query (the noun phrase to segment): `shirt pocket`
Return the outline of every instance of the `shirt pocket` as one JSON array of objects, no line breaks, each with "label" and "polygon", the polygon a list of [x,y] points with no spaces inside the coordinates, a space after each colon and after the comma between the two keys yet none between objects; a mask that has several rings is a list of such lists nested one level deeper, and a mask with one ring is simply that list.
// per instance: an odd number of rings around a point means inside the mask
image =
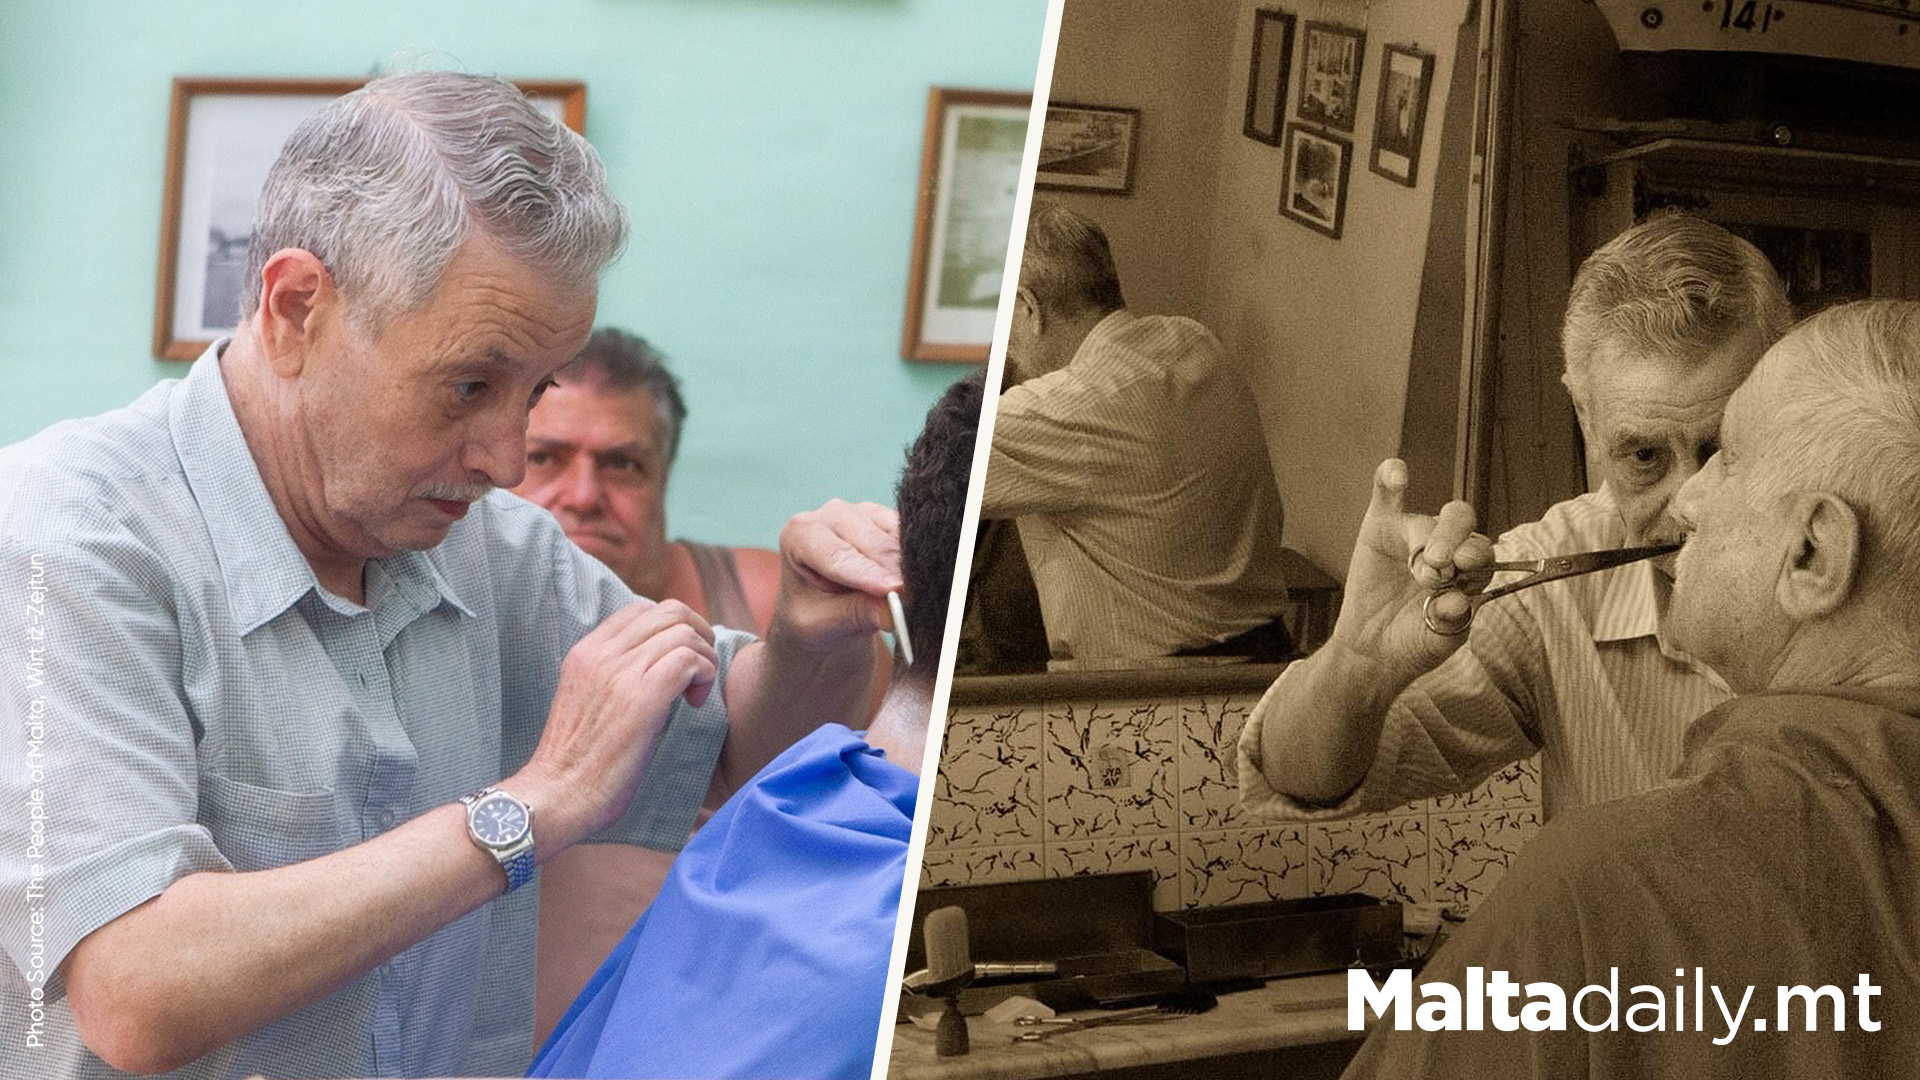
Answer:
[{"label": "shirt pocket", "polygon": [[209,830],[218,848],[237,871],[257,871],[302,862],[339,851],[359,837],[348,835],[351,821],[336,792],[329,790],[309,793],[291,792],[259,786],[212,773],[202,773],[200,821]]}]

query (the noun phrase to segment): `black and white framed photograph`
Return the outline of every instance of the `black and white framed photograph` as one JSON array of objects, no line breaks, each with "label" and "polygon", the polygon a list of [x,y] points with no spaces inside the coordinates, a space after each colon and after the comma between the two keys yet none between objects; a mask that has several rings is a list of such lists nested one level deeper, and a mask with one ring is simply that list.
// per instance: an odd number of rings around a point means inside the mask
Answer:
[{"label": "black and white framed photograph", "polygon": [[902,353],[909,360],[985,363],[988,359],[1012,236],[1012,225],[1031,110],[1030,93],[934,87],[929,96]]},{"label": "black and white framed photograph", "polygon": [[1409,187],[1417,186],[1421,146],[1434,61],[1433,55],[1408,47],[1390,44],[1384,47],[1370,161],[1371,171]]},{"label": "black and white framed photograph", "polygon": [[1141,115],[1139,109],[1062,103],[1048,105],[1035,181],[1037,188],[1125,194],[1132,191]]},{"label": "black and white framed photograph", "polygon": [[1340,237],[1344,219],[1344,206],[1350,174],[1352,143],[1294,121],[1286,126],[1286,159],[1282,182],[1280,211],[1287,216],[1336,240]]},{"label": "black and white framed photograph", "polygon": [[[366,79],[178,78],[173,81],[153,343],[156,358],[194,360],[216,339],[231,334],[236,327],[257,198],[271,164],[294,129],[325,102],[363,86]],[[544,111],[578,132],[584,129],[585,83],[574,81],[516,81],[516,85]]]},{"label": "black and white framed photograph", "polygon": [[1307,22],[1304,34],[1300,99],[1297,114],[1299,119],[1347,132],[1354,130],[1365,41],[1365,31],[1329,23]]},{"label": "black and white framed photograph", "polygon": [[1295,15],[1276,9],[1258,9],[1255,13],[1243,132],[1249,138],[1274,146],[1280,146],[1294,42]]}]

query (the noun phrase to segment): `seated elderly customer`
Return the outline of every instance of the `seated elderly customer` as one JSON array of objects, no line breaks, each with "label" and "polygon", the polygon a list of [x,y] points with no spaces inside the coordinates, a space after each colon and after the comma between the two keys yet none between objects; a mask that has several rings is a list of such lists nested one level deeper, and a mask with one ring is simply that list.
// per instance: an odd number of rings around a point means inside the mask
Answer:
[{"label": "seated elderly customer", "polygon": [[614,570],[637,595],[682,601],[711,623],[766,634],[781,579],[780,556],[772,550],[667,540],[665,496],[688,413],[677,382],[661,354],[641,338],[613,327],[596,328],[577,359],[561,372],[531,414],[528,427],[526,479],[513,491],[553,512],[570,539]]},{"label": "seated elderly customer", "polygon": [[731,798],[680,854],[661,894],[590,982],[536,1060],[533,1075],[574,1077],[863,1078],[871,1071],[900,895],[981,403],[983,379],[977,375],[954,385],[935,406],[909,455],[897,496],[909,639],[918,645],[914,664],[899,670],[878,715],[863,734],[829,723],[782,755]]},{"label": "seated elderly customer", "polygon": [[[1395,1031],[1385,1019],[1351,1067],[1349,1077],[1454,1076],[1810,1077],[1908,1075],[1920,1057],[1920,512],[1920,303],[1883,301],[1847,305],[1810,318],[1769,351],[1727,405],[1718,454],[1682,489],[1676,508],[1690,534],[1676,566],[1671,624],[1676,642],[1723,673],[1738,695],[1695,722],[1678,776],[1669,786],[1563,815],[1531,841],[1495,892],[1420,978],[1479,988],[1502,976],[1523,987],[1515,999],[1482,1001],[1487,1031]],[[1566,1030],[1496,1030],[1502,1016],[1548,1019],[1552,1009],[1548,982],[1566,999]],[[1589,992],[1576,1018],[1573,998],[1589,985],[1611,990],[1614,1000]]]}]

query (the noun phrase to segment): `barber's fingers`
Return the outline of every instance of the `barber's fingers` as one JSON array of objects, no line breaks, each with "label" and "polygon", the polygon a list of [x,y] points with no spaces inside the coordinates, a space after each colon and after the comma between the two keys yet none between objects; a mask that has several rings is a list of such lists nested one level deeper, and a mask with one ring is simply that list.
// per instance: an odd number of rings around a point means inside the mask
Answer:
[{"label": "barber's fingers", "polygon": [[818,509],[793,516],[781,532],[781,550],[785,562],[802,584],[821,592],[855,591],[878,597],[902,587],[898,515],[893,509],[870,503],[851,504],[835,498]]},{"label": "barber's fingers", "polygon": [[1402,514],[1405,491],[1408,483],[1406,463],[1398,459],[1391,458],[1383,461],[1376,467],[1367,514],[1368,519],[1391,518]]},{"label": "barber's fingers", "polygon": [[1452,637],[1465,631],[1471,619],[1471,608],[1467,595],[1455,588],[1432,594],[1423,609],[1425,618],[1430,621],[1429,631]]},{"label": "barber's fingers", "polygon": [[[714,631],[707,621],[682,602],[671,600],[655,603],[641,599],[614,612],[575,646],[578,662],[570,652],[569,662],[589,665],[600,678],[621,678],[625,672],[653,667],[669,652],[680,649],[699,660],[703,670],[717,671],[718,661]],[[688,701],[697,706],[704,703],[711,678],[692,680]]]},{"label": "barber's fingers", "polygon": [[1487,566],[1493,561],[1491,540],[1474,531],[1476,516],[1470,504],[1456,500],[1445,505],[1437,518],[1416,520],[1410,517],[1405,522],[1407,544],[1410,549],[1409,570],[1422,586],[1433,589],[1454,585],[1465,578],[1484,584]]}]

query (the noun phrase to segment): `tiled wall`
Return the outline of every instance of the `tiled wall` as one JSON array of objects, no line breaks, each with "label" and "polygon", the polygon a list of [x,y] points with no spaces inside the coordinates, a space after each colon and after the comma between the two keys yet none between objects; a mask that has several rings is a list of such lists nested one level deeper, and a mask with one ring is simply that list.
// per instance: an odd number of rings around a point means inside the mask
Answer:
[{"label": "tiled wall", "polygon": [[1471,793],[1422,801],[1386,814],[1317,824],[1275,825],[1254,819],[1239,807],[1235,745],[1257,695],[1142,701],[1086,701],[959,707],[949,716],[922,874],[922,885],[971,884],[1150,868],[1156,875],[1155,906],[1163,910],[1351,891],[1466,909],[1487,893],[1540,820],[1537,767],[1531,762],[1514,764]]}]

